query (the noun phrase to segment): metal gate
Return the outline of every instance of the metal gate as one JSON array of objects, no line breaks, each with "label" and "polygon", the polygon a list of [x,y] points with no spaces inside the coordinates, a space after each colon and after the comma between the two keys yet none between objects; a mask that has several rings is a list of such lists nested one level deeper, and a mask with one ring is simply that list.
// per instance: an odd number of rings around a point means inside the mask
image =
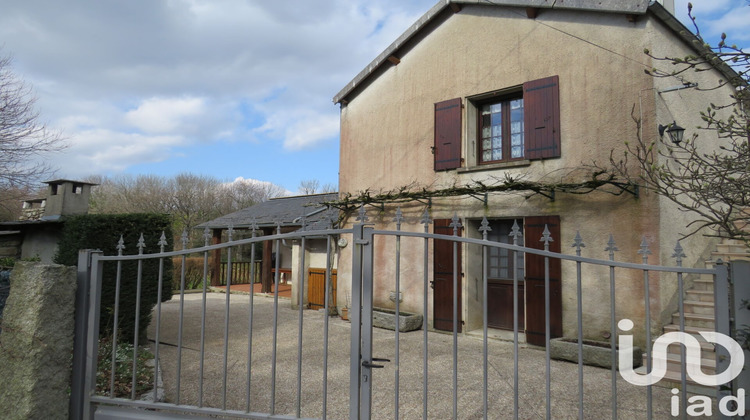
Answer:
[{"label": "metal gate", "polygon": [[[394,230],[376,230],[362,210],[352,228],[302,231],[256,237],[192,249],[152,254],[105,256],[95,251],[82,251],[79,261],[79,305],[87,310],[77,312],[77,334],[72,393],[72,418],[158,418],[216,416],[240,418],[458,418],[585,417],[659,418],[670,410],[673,396],[669,389],[650,386],[640,389],[623,381],[617,370],[616,336],[627,333],[618,329],[614,307],[609,306],[611,369],[591,369],[583,364],[583,321],[581,277],[586,265],[609,268],[609,275],[600,285],[609,288],[610,302],[617,302],[617,272],[635,269],[643,274],[646,342],[651,343],[649,273],[677,273],[680,331],[685,331],[684,276],[713,275],[716,302],[729,302],[728,266],[719,264],[710,269],[682,268],[679,244],[675,251],[677,267],[647,265],[648,246],[642,245],[643,263],[615,262],[616,246],[612,238],[606,250],[610,259],[582,258],[583,239],[575,238],[576,256],[550,252],[548,246],[555,237],[530,238],[545,243],[543,250],[486,240],[489,227],[485,219],[479,229],[483,238],[458,237],[461,219],[453,217],[454,236],[429,233],[430,219],[426,211],[422,221],[424,232],[400,230],[403,218],[397,210]],[[325,240],[327,249],[326,290],[331,290],[332,250],[340,237],[351,243],[351,325],[327,316],[336,304],[327,297],[322,311],[304,311],[304,304],[291,311],[280,305],[278,289],[269,297],[231,294],[233,270],[227,269],[226,295],[210,294],[205,281],[199,295],[185,293],[185,272],[181,273],[181,287],[171,302],[157,302],[151,327],[155,365],[154,390],[142,396],[133,391],[125,396],[97,391],[97,380],[114,384],[114,373],[122,364],[115,350],[99,359],[99,330],[103,282],[113,282],[119,294],[121,263],[138,263],[137,297],[143,280],[141,266],[144,261],[198,255],[205,257],[204,281],[208,272],[209,253],[224,249],[231,267],[233,247],[272,240],[278,252],[281,241],[296,240],[304,250],[306,240]],[[491,340],[487,319],[487,253],[490,248],[503,249],[517,258],[518,254],[535,254],[544,259],[546,312],[545,347],[524,346],[516,315],[510,341]],[[481,250],[483,263],[481,285],[482,331],[459,334],[458,290],[464,283],[457,263],[453,267],[453,330],[450,336],[431,330],[428,302],[430,277],[429,250],[434,240],[452,241],[455,260],[461,247],[474,246]],[[576,266],[577,293],[568,303],[576,308],[576,330],[577,364],[567,364],[553,360],[550,353],[549,264],[554,258]],[[384,283],[396,288],[395,313],[399,313],[404,271],[421,273],[421,279],[407,279],[413,290],[422,290],[424,315],[421,332],[403,333],[397,325],[393,332],[373,328],[374,286]],[[395,253],[378,257],[395,265],[395,278],[376,278],[376,244],[388,241]],[[716,331],[730,335],[729,310],[716,304]],[[683,362],[680,392],[681,413],[685,413],[688,395],[687,372]],[[422,261],[402,261],[402,246],[422,251]],[[718,372],[729,363],[728,353],[718,345],[716,355]],[[302,275],[296,288],[298,302],[303,302],[306,278]],[[513,272],[514,306],[518,304],[518,271]],[[115,278],[104,278],[106,264],[116,265]],[[160,401],[158,385],[164,381],[168,401]],[[118,320],[118,299],[106,314]],[[587,400],[592,393],[597,400],[608,400],[609,408]],[[135,357],[127,368],[134,373],[140,364]],[[137,335],[132,338],[135,350],[143,343]],[[158,282],[160,294],[163,288],[161,263]],[[305,262],[302,254],[298,272],[304,273]],[[255,250],[252,246],[251,267],[255,267]],[[648,357],[646,370],[652,372],[652,359]],[[341,346],[345,332],[349,351]],[[111,340],[131,340],[113,334]],[[528,397],[529,389],[543,393]]]}]

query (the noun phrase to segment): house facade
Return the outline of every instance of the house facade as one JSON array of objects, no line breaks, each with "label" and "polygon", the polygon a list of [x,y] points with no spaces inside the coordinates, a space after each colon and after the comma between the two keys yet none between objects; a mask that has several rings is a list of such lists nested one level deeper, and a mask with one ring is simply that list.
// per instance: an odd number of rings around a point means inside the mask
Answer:
[{"label": "house facade", "polygon": [[[701,123],[699,113],[709,102],[727,96],[730,88],[700,93],[676,77],[654,78],[644,71],[665,64],[654,62],[643,50],[662,57],[679,57],[696,53],[695,38],[663,5],[642,0],[555,2],[525,1],[440,1],[339,92],[333,101],[341,106],[340,193],[355,195],[362,191],[385,192],[408,186],[433,189],[480,182],[489,186],[511,178],[534,182],[582,182],[590,177],[586,165],[608,165],[611,156],[623,156],[626,142],[640,135],[649,142],[659,139],[659,126],[676,122],[690,131]],[[606,259],[610,232],[617,244],[616,259],[640,263],[639,249],[644,237],[652,252],[649,264],[674,265],[673,248],[692,220],[668,201],[645,190],[609,190],[580,195],[561,193],[550,195],[522,192],[414,201],[400,205],[405,219],[402,230],[423,231],[419,221],[426,208],[434,221],[430,232],[452,234],[450,220],[456,213],[462,224],[461,236],[481,238],[480,223],[484,216],[490,221],[489,240],[511,242],[510,232],[515,222],[524,234],[518,244],[539,249],[545,225],[552,235],[551,251],[571,253],[577,232],[585,242],[584,256]],[[522,279],[519,317],[527,342],[539,344],[544,335],[543,258],[522,255],[517,258],[499,251],[488,258],[490,326],[500,334],[512,328],[512,280],[514,269]],[[428,301],[428,324],[431,328],[451,330],[452,296],[452,249],[437,243],[429,249],[429,273],[433,286],[423,298],[422,265],[401,264],[401,309],[421,314],[425,297]],[[458,303],[463,332],[482,328],[482,247],[462,244],[458,250],[460,281]],[[576,267],[553,260],[550,265],[552,336],[576,335]],[[598,340],[609,335],[610,304],[608,270],[591,268],[583,272],[584,336]],[[617,278],[616,318],[631,318],[637,327],[644,325],[643,273],[622,271]],[[376,243],[375,306],[393,307],[395,243]],[[676,307],[676,279],[653,272],[650,289],[653,329],[668,323]],[[716,242],[698,234],[682,240],[686,265],[701,266]],[[339,251],[339,307],[351,276],[351,247]],[[380,211],[369,211],[377,229],[394,229],[394,205],[385,203]],[[420,261],[423,252],[420,243],[405,240],[400,249],[404,261]],[[708,86],[725,77],[720,68],[694,76]],[[711,148],[711,133],[701,133],[701,141]]]}]

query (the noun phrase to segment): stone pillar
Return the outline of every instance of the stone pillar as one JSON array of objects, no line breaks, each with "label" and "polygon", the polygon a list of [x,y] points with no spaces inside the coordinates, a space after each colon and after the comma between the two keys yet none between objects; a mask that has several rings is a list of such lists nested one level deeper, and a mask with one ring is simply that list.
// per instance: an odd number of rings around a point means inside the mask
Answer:
[{"label": "stone pillar", "polygon": [[27,262],[17,262],[11,275],[11,292],[4,311],[0,336],[0,412],[5,419],[67,419],[69,410],[69,392],[73,343],[76,282],[76,268],[59,265],[49,265]]}]

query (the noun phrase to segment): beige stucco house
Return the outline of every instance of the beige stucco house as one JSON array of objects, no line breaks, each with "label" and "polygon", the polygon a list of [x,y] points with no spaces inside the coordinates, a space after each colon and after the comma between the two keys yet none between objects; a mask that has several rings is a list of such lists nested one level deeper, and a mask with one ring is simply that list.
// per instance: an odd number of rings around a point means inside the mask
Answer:
[{"label": "beige stucco house", "polygon": [[[657,56],[683,56],[696,53],[695,38],[662,4],[639,0],[553,2],[540,0],[452,1],[441,0],[340,91],[333,99],[341,107],[340,192],[355,195],[362,191],[390,191],[407,185],[435,188],[479,182],[491,184],[509,176],[532,181],[582,181],[587,177],[584,165],[609,163],[610,153],[621,156],[626,142],[639,134],[652,141],[659,137],[659,126],[676,122],[690,131],[700,124],[699,112],[711,100],[727,96],[729,87],[711,92],[699,92],[676,77],[654,78],[643,71],[665,64],[653,62],[644,49]],[[432,232],[452,234],[447,221],[456,213],[463,224],[462,235],[481,239],[479,224],[484,216],[490,221],[492,240],[508,242],[513,222],[522,227],[524,246],[539,247],[545,224],[553,234],[552,250],[572,254],[577,231],[585,242],[584,256],[605,259],[610,232],[616,240],[618,260],[640,263],[639,247],[644,237],[652,252],[649,264],[674,265],[673,250],[691,217],[679,211],[668,201],[646,191],[621,191],[615,196],[610,189],[582,195],[559,193],[552,196],[522,193],[426,200],[400,204],[406,220],[402,230],[423,231],[419,220],[426,207],[435,221]],[[500,254],[490,256],[490,326],[500,336],[512,326],[510,278],[514,269],[524,278],[520,318],[528,342],[539,343],[539,293],[539,258],[514,258]],[[482,247],[464,244],[459,248],[460,264],[459,312],[464,333],[482,327]],[[589,338],[608,336],[610,306],[607,267],[586,269],[583,274],[584,335]],[[575,264],[552,263],[552,336],[575,335],[576,319]],[[617,317],[634,319],[636,326],[644,324],[643,272],[617,272]],[[445,302],[451,309],[452,288],[441,287],[440,269],[446,269],[439,245],[430,247],[429,275],[435,283],[427,298],[429,327],[445,330]],[[394,307],[394,241],[375,243],[375,306]],[[667,323],[676,306],[676,281],[671,276],[651,274],[651,308],[654,330]],[[401,263],[401,310],[422,313],[422,263]],[[685,254],[684,265],[701,266],[715,244],[703,235],[694,235],[682,241]],[[351,280],[351,247],[341,249],[339,268],[339,307]],[[381,210],[370,209],[370,220],[380,229],[394,229],[394,205],[385,203]],[[421,242],[403,241],[401,252],[403,261],[422,261]],[[708,85],[728,75],[726,68],[690,76]],[[710,132],[700,136],[710,148]],[[642,120],[640,134],[633,117]]]}]

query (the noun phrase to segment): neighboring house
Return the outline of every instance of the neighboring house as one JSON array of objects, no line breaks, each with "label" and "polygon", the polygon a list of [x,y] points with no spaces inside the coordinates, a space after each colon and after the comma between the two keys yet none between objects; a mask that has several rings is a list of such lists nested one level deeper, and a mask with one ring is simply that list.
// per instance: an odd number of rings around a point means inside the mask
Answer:
[{"label": "neighboring house", "polygon": [[98,184],[64,179],[59,179],[45,182],[48,186],[47,197],[24,201],[21,216],[18,221],[10,222],[0,222],[0,257],[27,258],[39,258],[42,262],[52,264],[57,251],[57,245],[67,216],[79,215],[88,213],[91,187]]},{"label": "neighboring house", "polygon": [[[279,227],[281,233],[293,232],[301,229],[310,230],[320,230],[327,229],[331,223],[337,224],[339,211],[321,205],[321,203],[338,199],[338,193],[320,194],[275,198],[198,225],[195,229],[209,229],[213,231],[214,244],[221,242],[222,234],[231,227],[234,231],[241,231],[244,238],[249,237],[253,224],[256,228],[258,237],[276,234]],[[276,262],[278,261],[280,281],[292,283],[292,305],[296,307],[298,300],[299,275],[302,251],[300,241],[279,241],[279,251],[276,255],[273,241],[264,241],[262,254],[257,252],[256,259],[261,262],[261,279],[263,292],[270,292],[274,279]],[[326,238],[311,238],[305,240],[304,261],[304,270],[313,281],[319,280],[326,270],[327,242]],[[212,260],[212,286],[219,285],[221,257],[220,252],[214,252]],[[335,248],[331,252],[332,257],[331,266],[334,273],[337,267]],[[308,282],[306,282],[303,297],[303,304],[308,304]],[[238,232],[233,237],[234,241],[240,236]],[[332,239],[332,247],[336,247],[336,241]],[[314,307],[320,306],[313,302]]]},{"label": "neighboring house", "polygon": [[[409,185],[432,188],[475,183],[493,184],[510,176],[531,181],[585,181],[582,164],[608,164],[611,151],[617,159],[624,153],[624,143],[639,134],[632,117],[642,119],[641,135],[649,141],[658,139],[660,126],[676,122],[690,131],[701,123],[698,111],[730,94],[731,86],[704,93],[684,86],[679,77],[655,78],[643,72],[659,65],[643,53],[646,48],[656,56],[681,57],[695,53],[701,44],[662,4],[643,0],[552,2],[538,0],[440,1],[363,70],[333,98],[341,108],[340,192],[342,196],[363,191],[390,191]],[[401,205],[405,217],[404,230],[421,231],[420,216],[427,207],[434,222],[431,232],[453,234],[449,219],[456,213],[463,226],[462,235],[480,239],[479,225],[483,217],[489,218],[491,241],[512,242],[508,234],[515,221],[523,231],[522,245],[539,249],[545,225],[552,235],[551,251],[571,253],[577,231],[585,242],[584,256],[604,259],[610,232],[615,236],[618,260],[640,263],[639,246],[644,236],[652,251],[649,264],[674,265],[673,248],[693,216],[679,211],[670,201],[646,191],[629,190],[617,196],[599,191],[582,195],[559,193],[549,197],[539,194],[523,193],[425,200]],[[489,257],[489,325],[499,334],[512,328],[512,272],[517,270],[523,282],[519,317],[529,343],[544,344],[544,258],[529,256],[516,260],[500,250]],[[438,241],[430,251],[430,276],[435,287],[430,291],[428,325],[440,330],[452,329],[452,243]],[[458,248],[460,269],[459,312],[464,332],[482,328],[482,255],[480,246],[463,245]],[[576,335],[576,267],[551,260],[552,336]],[[610,331],[608,270],[591,268],[583,272],[584,336],[600,339]],[[644,328],[643,275],[640,271],[617,270],[617,318],[630,318]],[[651,298],[655,329],[667,323],[676,307],[676,278],[651,274]],[[395,269],[393,258],[376,257],[374,306],[393,307]],[[402,264],[402,310],[422,313],[422,267]],[[701,265],[716,242],[698,234],[681,242],[687,256],[683,265]],[[351,279],[351,247],[341,250],[339,266],[339,307]],[[689,76],[708,87],[732,75],[731,68],[725,66]],[[394,229],[394,205],[386,204],[378,216],[370,210],[370,220],[377,228]],[[401,251],[403,261],[421,261],[422,246],[405,238]],[[393,243],[379,243],[374,251],[382,256],[394,255]],[[710,146],[715,139],[710,132],[701,132],[700,141]]]}]

